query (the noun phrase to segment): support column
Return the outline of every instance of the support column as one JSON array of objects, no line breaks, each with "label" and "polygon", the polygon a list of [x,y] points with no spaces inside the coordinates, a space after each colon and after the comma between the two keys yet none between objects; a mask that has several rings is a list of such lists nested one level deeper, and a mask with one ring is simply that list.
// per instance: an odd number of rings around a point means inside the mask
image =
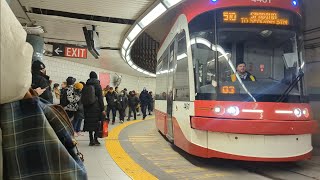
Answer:
[{"label": "support column", "polygon": [[34,50],[33,54],[32,61],[36,61],[37,60],[42,61],[43,59],[44,42],[44,41],[43,37],[41,37],[37,35],[28,34],[27,36],[27,40],[26,41],[31,44]]}]

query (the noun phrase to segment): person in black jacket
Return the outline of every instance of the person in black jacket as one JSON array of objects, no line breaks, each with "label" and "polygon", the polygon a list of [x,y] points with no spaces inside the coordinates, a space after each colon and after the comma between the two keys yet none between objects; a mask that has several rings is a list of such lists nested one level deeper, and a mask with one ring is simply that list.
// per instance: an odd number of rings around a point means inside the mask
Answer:
[{"label": "person in black jacket", "polygon": [[117,108],[119,111],[120,119],[120,123],[123,123],[124,121],[125,115],[125,111],[128,105],[128,99],[124,91],[125,90],[121,91],[117,98],[117,103],[118,107]]},{"label": "person in black jacket", "polygon": [[134,92],[135,91],[130,91],[129,94],[128,100],[129,112],[127,121],[130,121],[131,113],[132,111],[134,115],[134,120],[136,120],[136,108],[139,103],[139,99],[138,98]]},{"label": "person in black jacket", "polygon": [[108,92],[106,93],[105,98],[106,96],[107,106],[107,115],[106,115],[108,120],[110,120],[109,115],[110,115],[110,111],[112,111],[112,124],[116,123],[115,122],[117,106],[117,94],[113,89],[113,87],[110,87]]},{"label": "person in black jacket", "polygon": [[53,103],[53,97],[51,92],[50,81],[50,77],[46,75],[46,67],[43,62],[36,60],[38,61],[34,61],[32,65],[32,88],[36,90],[37,92],[37,89],[44,91],[40,96],[42,98],[50,102],[51,103]]},{"label": "person in black jacket", "polygon": [[150,100],[149,99],[149,94],[147,90],[146,89],[145,87],[142,92],[140,94],[139,98],[140,100],[141,110],[143,114],[143,121],[147,115],[146,114],[147,106]]},{"label": "person in black jacket", "polygon": [[[87,80],[86,85],[90,85],[94,86],[95,92],[96,98],[97,96],[97,101],[93,104],[86,106],[84,106],[84,117],[85,115],[84,126],[83,131],[89,131],[89,135],[90,141],[89,146],[97,145],[101,145],[100,144],[98,140],[97,133],[99,121],[103,121],[105,116],[104,106],[102,93],[102,89],[100,85],[100,81],[96,78],[98,78],[97,75],[93,70],[90,74],[90,79]],[[93,134],[94,131],[94,136]]]},{"label": "person in black jacket", "polygon": [[152,93],[152,91],[149,92],[149,96],[148,109],[149,115],[152,115],[153,109],[153,105],[154,101]]}]

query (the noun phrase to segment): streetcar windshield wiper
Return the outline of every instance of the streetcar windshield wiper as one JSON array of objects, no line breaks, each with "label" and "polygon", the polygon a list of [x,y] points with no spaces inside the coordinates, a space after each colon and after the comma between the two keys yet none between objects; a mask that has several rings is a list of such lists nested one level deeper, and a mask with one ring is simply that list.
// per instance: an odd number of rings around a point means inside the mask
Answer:
[{"label": "streetcar windshield wiper", "polygon": [[303,73],[302,69],[300,69],[299,72],[298,76],[295,78],[293,82],[290,83],[288,87],[277,101],[278,102],[283,102],[287,97],[292,90],[303,77],[304,75],[304,71]]}]

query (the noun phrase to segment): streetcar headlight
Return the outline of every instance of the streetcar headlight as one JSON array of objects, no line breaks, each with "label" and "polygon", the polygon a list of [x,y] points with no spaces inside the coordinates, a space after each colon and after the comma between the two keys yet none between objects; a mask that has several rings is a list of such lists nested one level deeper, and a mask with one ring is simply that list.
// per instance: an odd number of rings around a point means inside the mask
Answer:
[{"label": "streetcar headlight", "polygon": [[223,107],[219,106],[215,106],[213,110],[214,113],[219,115],[223,115],[225,113],[225,109]]},{"label": "streetcar headlight", "polygon": [[298,118],[302,116],[302,112],[301,109],[297,108],[295,109],[293,110],[295,111],[293,111],[296,117],[298,117]]},{"label": "streetcar headlight", "polygon": [[302,114],[307,118],[309,117],[309,113],[307,108],[306,108],[302,110]]},{"label": "streetcar headlight", "polygon": [[216,113],[220,113],[222,111],[221,107],[218,106],[214,108],[214,112]]},{"label": "streetcar headlight", "polygon": [[227,109],[227,113],[233,116],[235,116],[239,115],[240,111],[238,107],[236,106],[231,106]]}]

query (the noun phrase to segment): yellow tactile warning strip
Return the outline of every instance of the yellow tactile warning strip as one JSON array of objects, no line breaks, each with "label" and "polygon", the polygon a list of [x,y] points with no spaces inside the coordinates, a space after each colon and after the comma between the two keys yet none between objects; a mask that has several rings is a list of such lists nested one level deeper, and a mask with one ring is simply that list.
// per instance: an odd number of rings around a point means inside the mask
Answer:
[{"label": "yellow tactile warning strip", "polygon": [[[125,151],[122,147],[119,140],[119,136],[121,131],[128,126],[143,121],[141,120],[136,120],[134,121],[126,122],[114,128],[110,131],[105,144],[107,150],[112,158],[121,169],[131,178],[135,180],[147,180],[145,179],[152,180],[157,179],[156,177],[151,174],[133,160]],[[153,118],[147,118],[146,120],[155,119]]]}]

